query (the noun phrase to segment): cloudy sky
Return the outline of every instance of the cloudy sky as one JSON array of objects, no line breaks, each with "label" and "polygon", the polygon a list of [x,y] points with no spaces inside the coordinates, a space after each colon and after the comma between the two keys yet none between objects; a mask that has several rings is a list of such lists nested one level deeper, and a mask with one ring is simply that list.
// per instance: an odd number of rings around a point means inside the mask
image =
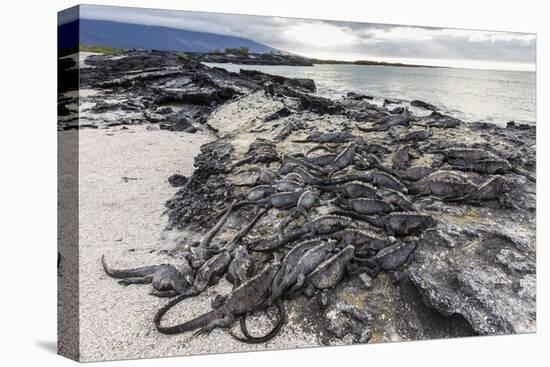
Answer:
[{"label": "cloudy sky", "polygon": [[534,70],[536,57],[536,36],[532,34],[408,26],[289,18],[253,16],[118,7],[82,6],[80,17],[150,25],[155,25],[236,36],[248,38],[282,50],[305,56],[326,59],[391,61],[418,64],[487,69]]}]

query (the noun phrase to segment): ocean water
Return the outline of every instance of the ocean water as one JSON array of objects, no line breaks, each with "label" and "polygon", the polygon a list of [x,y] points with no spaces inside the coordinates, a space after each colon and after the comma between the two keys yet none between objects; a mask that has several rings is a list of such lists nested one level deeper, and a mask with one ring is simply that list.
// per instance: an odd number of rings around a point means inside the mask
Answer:
[{"label": "ocean water", "polygon": [[518,122],[534,124],[536,120],[536,74],[532,72],[504,71],[440,68],[346,65],[316,65],[312,67],[221,64],[210,63],[206,65],[219,67],[236,72],[242,69],[253,69],[272,74],[295,78],[301,77],[314,79],[319,95],[332,98],[338,98],[350,91],[367,94],[375,97],[375,103],[382,103],[384,97],[409,100],[419,99],[437,106],[447,113],[468,122],[483,121],[503,124],[512,120]]}]

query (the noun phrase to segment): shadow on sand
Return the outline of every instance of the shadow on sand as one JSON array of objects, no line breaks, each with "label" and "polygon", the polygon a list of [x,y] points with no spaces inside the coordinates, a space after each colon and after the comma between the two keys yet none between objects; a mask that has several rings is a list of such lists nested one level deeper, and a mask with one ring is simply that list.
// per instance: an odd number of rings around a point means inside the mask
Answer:
[{"label": "shadow on sand", "polygon": [[56,341],[36,341],[36,345],[40,347],[48,352],[55,354],[57,354],[57,345]]}]

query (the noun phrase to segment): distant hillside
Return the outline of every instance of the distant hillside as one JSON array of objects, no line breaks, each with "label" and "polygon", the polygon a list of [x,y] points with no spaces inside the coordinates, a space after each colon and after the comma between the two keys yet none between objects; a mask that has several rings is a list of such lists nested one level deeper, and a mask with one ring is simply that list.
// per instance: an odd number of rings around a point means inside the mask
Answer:
[{"label": "distant hillside", "polygon": [[267,53],[278,50],[266,45],[248,39],[211,33],[191,31],[166,27],[114,22],[99,20],[80,19],[80,44],[101,45],[119,48],[129,48],[152,49],[171,51],[183,51],[204,53],[216,49],[243,47],[248,47],[249,51],[255,53]]}]

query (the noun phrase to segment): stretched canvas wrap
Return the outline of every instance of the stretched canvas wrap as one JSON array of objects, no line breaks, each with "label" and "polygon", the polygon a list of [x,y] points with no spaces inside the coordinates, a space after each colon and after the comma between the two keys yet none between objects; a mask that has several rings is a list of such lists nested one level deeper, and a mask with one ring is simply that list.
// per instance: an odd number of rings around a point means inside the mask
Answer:
[{"label": "stretched canvas wrap", "polygon": [[80,361],[138,358],[524,333],[536,332],[536,183],[535,34],[181,11],[82,5],[58,13],[58,143],[59,151],[58,348],[61,355]]}]

